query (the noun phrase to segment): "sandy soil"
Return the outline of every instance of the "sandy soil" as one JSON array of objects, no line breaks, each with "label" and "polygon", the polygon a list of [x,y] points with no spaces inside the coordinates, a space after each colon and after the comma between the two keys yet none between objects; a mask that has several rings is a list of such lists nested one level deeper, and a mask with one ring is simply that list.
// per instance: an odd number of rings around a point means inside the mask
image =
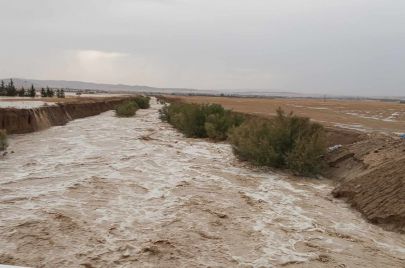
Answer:
[{"label": "sandy soil", "polygon": [[376,130],[389,133],[396,132],[401,133],[405,132],[405,104],[398,103],[366,100],[334,100],[308,99],[288,99],[282,98],[278,99],[250,98],[238,98],[193,96],[181,97],[176,96],[176,98],[180,98],[189,102],[202,103],[217,103],[221,104],[225,107],[236,111],[266,116],[270,116],[274,115],[277,108],[280,107],[287,111],[292,111],[298,115],[305,116],[329,126],[338,126],[344,128],[365,131],[371,131]]},{"label": "sandy soil", "polygon": [[31,134],[12,136],[10,150],[16,152],[0,159],[0,263],[40,267],[270,267],[274,266],[295,267],[405,267],[405,236],[389,232],[368,223],[344,203],[331,197],[332,185],[320,181],[292,179],[269,171],[257,170],[245,166],[234,158],[229,145],[185,138],[158,119],[157,104],[148,110],[139,110],[136,117],[127,119],[114,117],[111,111],[95,117],[76,120],[66,125]]}]

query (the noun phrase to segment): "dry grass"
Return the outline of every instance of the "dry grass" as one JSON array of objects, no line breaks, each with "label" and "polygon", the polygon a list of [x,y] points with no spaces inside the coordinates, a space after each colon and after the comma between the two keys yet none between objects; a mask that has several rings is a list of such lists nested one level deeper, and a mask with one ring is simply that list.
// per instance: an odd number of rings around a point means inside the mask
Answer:
[{"label": "dry grass", "polygon": [[263,116],[274,116],[278,107],[286,111],[293,111],[296,115],[308,117],[327,126],[344,125],[349,128],[354,128],[368,130],[375,130],[389,132],[403,132],[405,129],[405,104],[398,103],[366,100],[334,100],[308,99],[291,99],[277,98],[273,99],[267,98],[241,98],[219,97],[193,96],[175,96],[183,101],[197,103],[217,103],[223,105],[225,108],[240,112],[260,115]]}]

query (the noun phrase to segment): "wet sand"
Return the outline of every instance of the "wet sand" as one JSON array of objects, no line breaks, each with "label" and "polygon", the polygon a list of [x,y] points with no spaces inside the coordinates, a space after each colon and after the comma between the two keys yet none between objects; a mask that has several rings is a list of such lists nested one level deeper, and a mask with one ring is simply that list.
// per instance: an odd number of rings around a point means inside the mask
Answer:
[{"label": "wet sand", "polygon": [[112,112],[73,121],[66,125],[31,134],[11,136],[10,150],[15,151],[0,160],[0,263],[37,267],[305,267],[405,267],[405,236],[385,231],[379,227],[369,224],[343,202],[330,197],[332,186],[323,181],[293,180],[279,174],[249,168],[235,159],[229,145],[186,138],[158,119],[158,105],[154,104],[150,110],[139,110],[134,118],[116,118]]}]

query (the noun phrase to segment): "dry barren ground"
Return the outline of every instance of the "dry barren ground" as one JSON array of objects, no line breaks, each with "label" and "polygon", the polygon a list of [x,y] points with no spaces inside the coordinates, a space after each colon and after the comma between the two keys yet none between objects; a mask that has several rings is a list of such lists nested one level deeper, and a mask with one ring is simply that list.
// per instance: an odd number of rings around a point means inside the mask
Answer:
[{"label": "dry barren ground", "polygon": [[274,115],[277,108],[280,107],[286,111],[292,111],[298,115],[305,116],[329,126],[337,126],[345,128],[363,131],[367,131],[376,130],[389,133],[394,132],[402,133],[405,132],[405,104],[401,104],[397,102],[387,102],[367,100],[328,100],[314,99],[258,98],[242,98],[191,96],[184,97],[184,96],[179,97],[175,97],[189,102],[202,103],[218,103],[229,109],[233,109],[235,111],[266,116],[270,116]]},{"label": "dry barren ground", "polygon": [[229,145],[186,138],[158,119],[158,104],[147,110],[139,110],[136,117],[127,119],[114,117],[112,112],[71,122],[66,125],[31,134],[12,136],[10,149],[16,152],[0,160],[0,263],[40,267],[318,267],[405,267],[405,236],[385,231],[379,227],[367,223],[344,203],[331,197],[332,186],[324,182],[288,178],[283,175],[247,167],[234,158]]}]

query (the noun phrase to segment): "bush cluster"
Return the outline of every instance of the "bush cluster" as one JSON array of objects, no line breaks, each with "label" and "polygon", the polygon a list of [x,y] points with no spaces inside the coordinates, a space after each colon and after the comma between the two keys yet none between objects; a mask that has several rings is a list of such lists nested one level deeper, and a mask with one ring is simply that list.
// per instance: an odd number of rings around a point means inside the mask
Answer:
[{"label": "bush cluster", "polygon": [[210,138],[218,141],[225,140],[228,136],[228,132],[231,128],[239,126],[244,120],[242,116],[232,114],[230,110],[226,110],[220,105],[215,104],[205,105],[201,105],[185,103],[173,103],[170,105],[165,105],[160,111],[160,116],[162,120],[168,122],[183,133],[188,137],[203,138],[209,137]]},{"label": "bush cluster", "polygon": [[157,100],[158,103],[162,105],[165,105],[166,103],[166,101],[162,98],[158,97]]},{"label": "bush cluster", "polygon": [[281,168],[287,168],[301,175],[311,175],[319,173],[324,165],[322,159],[326,149],[326,138],[324,129],[320,124],[311,122],[308,118],[300,117],[296,116],[291,113],[286,115],[281,109],[278,109],[276,118],[268,119],[253,118],[245,122],[238,128],[233,129],[230,135],[230,142],[236,155],[242,159],[253,163],[259,165]]},{"label": "bush cluster", "polygon": [[138,96],[134,98],[133,101],[137,104],[140,109],[146,109],[150,108],[150,97],[146,96]]},{"label": "bush cluster", "polygon": [[127,101],[117,106],[115,110],[117,116],[122,117],[130,117],[134,116],[137,110],[140,109],[148,109],[150,106],[150,97],[144,96],[138,96],[129,101]]},{"label": "bush cluster", "polygon": [[1,151],[5,150],[8,146],[8,144],[7,135],[5,130],[0,130],[0,151]]},{"label": "bush cluster", "polygon": [[228,139],[232,146],[234,152],[240,159],[248,161],[256,165],[290,169],[300,175],[314,175],[319,173],[324,165],[323,156],[326,151],[326,134],[322,125],[312,122],[307,118],[297,116],[291,113],[286,114],[281,109],[277,109],[277,116],[268,119],[253,117],[247,119],[228,110],[217,104],[203,105],[175,102],[169,105],[164,105],[160,111],[160,116],[162,120],[170,123],[188,137],[210,138],[218,141]]},{"label": "bush cluster", "polygon": [[134,101],[127,101],[117,106],[115,110],[117,116],[120,117],[130,117],[134,116],[136,112],[139,108],[136,102]]}]

